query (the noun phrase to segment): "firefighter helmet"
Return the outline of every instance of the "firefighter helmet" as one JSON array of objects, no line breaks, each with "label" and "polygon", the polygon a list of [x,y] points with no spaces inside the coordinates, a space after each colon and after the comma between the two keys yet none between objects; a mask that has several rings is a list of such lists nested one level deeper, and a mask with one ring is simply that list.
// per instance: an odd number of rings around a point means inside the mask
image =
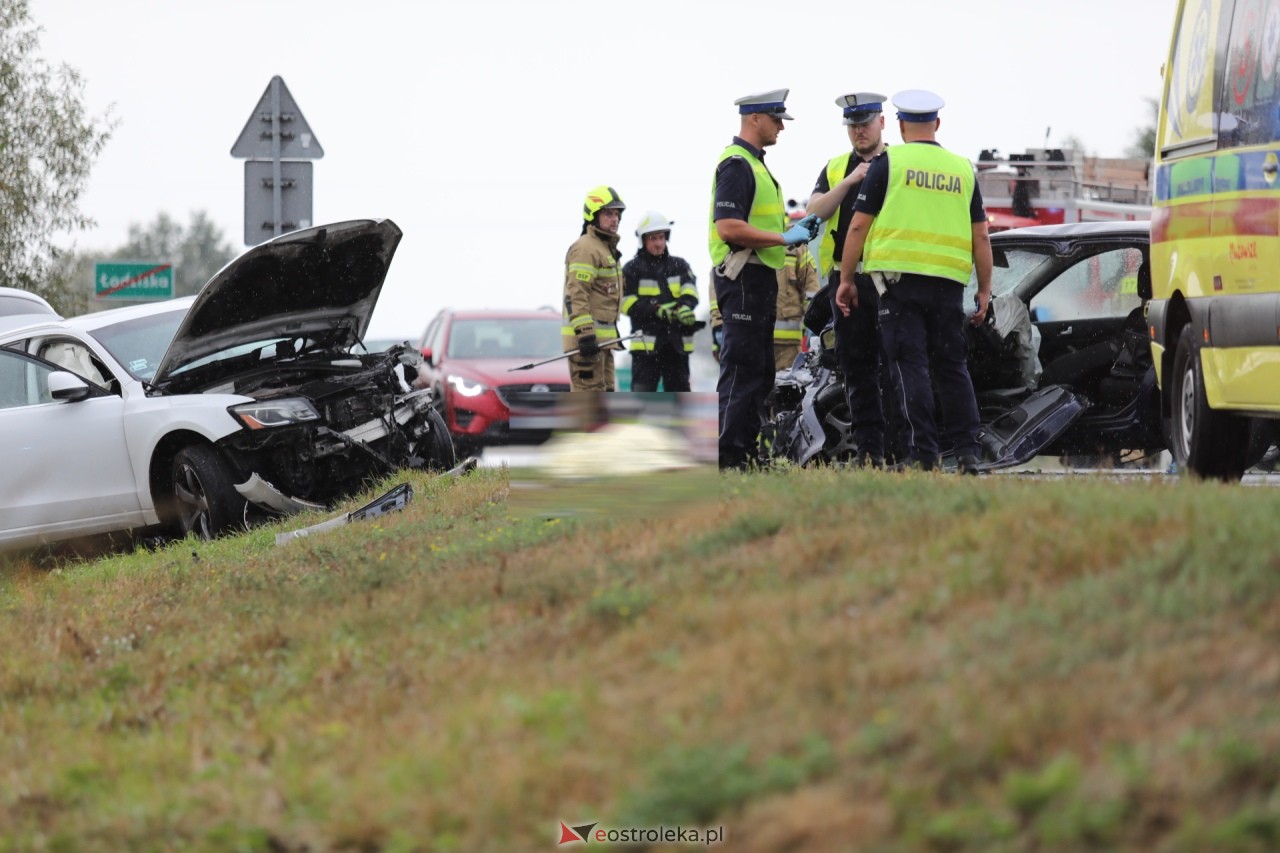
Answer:
[{"label": "firefighter helmet", "polygon": [[647,234],[659,232],[668,232],[668,238],[674,222],[666,219],[661,213],[649,210],[641,220],[635,232],[641,248],[644,248],[644,239]]},{"label": "firefighter helmet", "polygon": [[609,209],[625,210],[625,204],[614,188],[602,185],[594,188],[587,193],[583,209],[583,218],[588,223],[593,221],[600,210]]}]

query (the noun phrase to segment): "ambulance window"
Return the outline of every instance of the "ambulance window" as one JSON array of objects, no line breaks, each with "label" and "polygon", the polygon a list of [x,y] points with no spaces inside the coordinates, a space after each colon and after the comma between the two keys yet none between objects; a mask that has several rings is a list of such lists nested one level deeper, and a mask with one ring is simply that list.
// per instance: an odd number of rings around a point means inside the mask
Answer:
[{"label": "ambulance window", "polygon": [[[1280,79],[1277,75],[1277,44],[1275,39],[1263,36],[1266,20],[1269,11],[1276,12],[1274,4],[1254,2],[1237,2],[1232,19],[1226,61],[1221,69],[1222,77],[1221,109],[1217,116],[1220,149],[1268,143],[1280,138],[1280,129],[1277,125],[1277,108],[1280,104]],[[1244,189],[1244,184],[1229,188]],[[1247,180],[1248,175],[1241,175],[1240,180]]]},{"label": "ambulance window", "polygon": [[1211,140],[1215,137],[1218,121],[1215,117],[1222,95],[1223,69],[1234,2],[1227,0],[1212,5],[1207,1],[1202,3],[1184,3],[1179,17],[1170,71],[1164,87],[1163,122],[1160,128],[1158,144],[1168,157],[1176,158],[1188,152],[1178,152],[1176,146],[1201,140]]}]

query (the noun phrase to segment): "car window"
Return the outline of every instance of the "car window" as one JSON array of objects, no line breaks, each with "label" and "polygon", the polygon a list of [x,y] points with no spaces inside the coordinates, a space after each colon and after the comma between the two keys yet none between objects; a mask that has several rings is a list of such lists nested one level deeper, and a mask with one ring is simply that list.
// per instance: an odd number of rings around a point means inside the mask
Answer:
[{"label": "car window", "polygon": [[[1052,252],[1049,247],[1022,247],[1005,249],[993,244],[992,295],[997,296],[1009,294],[1017,285],[1031,276],[1040,268],[1051,262]],[[973,305],[977,287],[976,271],[974,271],[965,290],[964,305],[969,306]]]},{"label": "car window", "polygon": [[181,309],[128,320],[95,329],[91,334],[134,378],[147,382],[152,379],[159,364],[187,310],[185,306]]},{"label": "car window", "polygon": [[1143,256],[1139,247],[1124,247],[1101,252],[1075,262],[1052,280],[1030,300],[1030,306],[1037,322],[1064,322],[1089,319],[1123,318],[1142,303],[1137,292],[1137,275]]},{"label": "car window", "polygon": [[451,326],[447,346],[447,357],[460,359],[477,358],[526,358],[549,357],[561,354],[563,350],[559,317],[553,314],[546,317],[524,318],[471,318],[455,319]]},{"label": "car window", "polygon": [[26,406],[52,402],[53,399],[48,390],[48,376],[55,368],[41,363],[8,349],[0,349],[0,409]]},{"label": "car window", "polygon": [[109,387],[113,378],[103,363],[94,356],[88,346],[81,341],[70,338],[44,338],[35,353],[39,357],[75,374],[88,381],[105,389]]}]

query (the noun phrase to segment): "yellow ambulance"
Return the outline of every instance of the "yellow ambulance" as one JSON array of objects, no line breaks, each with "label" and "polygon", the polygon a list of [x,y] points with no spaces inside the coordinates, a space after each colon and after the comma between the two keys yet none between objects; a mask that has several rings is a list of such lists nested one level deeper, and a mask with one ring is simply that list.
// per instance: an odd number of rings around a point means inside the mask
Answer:
[{"label": "yellow ambulance", "polygon": [[1280,418],[1280,183],[1280,0],[1180,0],[1167,62],[1157,132],[1151,239],[1152,300],[1147,314],[1170,447],[1180,467],[1202,477],[1237,480],[1273,439],[1273,419]]}]

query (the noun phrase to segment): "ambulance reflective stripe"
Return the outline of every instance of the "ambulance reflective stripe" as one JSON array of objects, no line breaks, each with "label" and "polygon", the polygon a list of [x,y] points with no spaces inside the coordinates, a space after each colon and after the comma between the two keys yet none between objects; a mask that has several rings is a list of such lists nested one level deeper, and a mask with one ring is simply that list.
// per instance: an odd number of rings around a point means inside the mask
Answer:
[{"label": "ambulance reflective stripe", "polygon": [[[747,223],[766,232],[780,233],[784,230],[785,218],[784,205],[779,186],[765,165],[748,150],[738,145],[730,145],[722,152],[719,163],[736,156],[746,161],[751,168],[755,179],[755,192]],[[720,265],[730,253],[730,246],[720,238],[716,229],[714,214],[716,185],[713,179],[709,225],[709,248],[714,265]],[[755,254],[764,265],[776,270],[781,268],[786,253],[784,246],[772,246],[754,250]]]},{"label": "ambulance reflective stripe", "polygon": [[973,266],[972,229],[969,214],[975,180],[971,164],[966,160],[937,146],[920,143],[911,143],[894,147],[889,154],[889,179],[883,207],[874,220],[868,237],[863,259],[863,271],[896,271],[945,278],[964,284],[968,283]]},{"label": "ambulance reflective stripe", "polygon": [[[839,205],[824,225],[823,234],[819,249],[819,267],[824,280],[833,269],[838,269],[838,263],[834,257],[835,235],[841,223],[841,209]],[[852,152],[847,152],[830,160],[826,169],[826,176],[829,189],[835,187],[846,175]]]}]

